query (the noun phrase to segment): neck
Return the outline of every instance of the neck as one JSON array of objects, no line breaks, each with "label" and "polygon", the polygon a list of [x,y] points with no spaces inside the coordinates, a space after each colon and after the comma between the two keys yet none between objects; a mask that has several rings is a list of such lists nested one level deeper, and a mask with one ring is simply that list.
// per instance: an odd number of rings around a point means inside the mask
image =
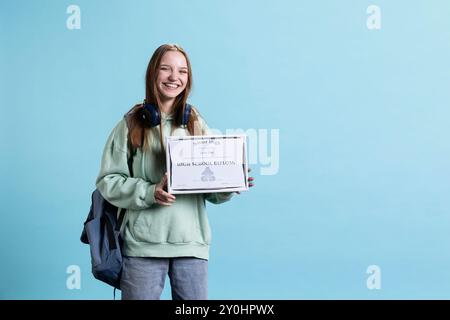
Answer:
[{"label": "neck", "polygon": [[175,98],[173,98],[171,99],[161,100],[161,108],[162,112],[169,114],[173,111],[172,110],[174,104]]}]

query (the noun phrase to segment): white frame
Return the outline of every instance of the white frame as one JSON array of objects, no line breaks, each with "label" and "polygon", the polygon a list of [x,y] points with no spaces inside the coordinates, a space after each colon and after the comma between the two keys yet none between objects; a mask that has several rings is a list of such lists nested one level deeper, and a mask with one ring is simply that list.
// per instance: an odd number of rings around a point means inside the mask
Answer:
[{"label": "white frame", "polygon": [[[169,193],[174,194],[181,194],[204,193],[229,192],[242,191],[248,191],[249,188],[248,183],[248,173],[247,150],[247,136],[244,134],[229,134],[225,135],[215,135],[193,136],[170,136],[166,137],[166,166],[168,175],[167,180],[167,188]],[[181,190],[173,189],[171,185],[171,177],[172,173],[171,171],[170,146],[169,142],[177,140],[198,140],[214,138],[235,138],[237,137],[243,137],[243,163],[244,177],[245,181],[244,183],[245,187],[224,188],[204,189],[197,189],[193,190],[185,189]]]}]

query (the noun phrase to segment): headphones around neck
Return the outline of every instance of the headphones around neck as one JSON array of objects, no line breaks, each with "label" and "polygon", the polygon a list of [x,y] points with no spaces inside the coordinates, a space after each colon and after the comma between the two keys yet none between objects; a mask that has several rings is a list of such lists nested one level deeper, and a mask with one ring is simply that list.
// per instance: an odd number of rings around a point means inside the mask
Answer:
[{"label": "headphones around neck", "polygon": [[[161,115],[158,108],[153,104],[147,103],[145,99],[144,98],[143,105],[142,119],[151,127],[153,127],[158,126],[161,122]],[[181,123],[181,126],[185,127],[188,123],[190,116],[192,107],[191,106],[191,105],[186,103],[185,105]],[[148,113],[147,116],[145,111],[149,112]]]}]

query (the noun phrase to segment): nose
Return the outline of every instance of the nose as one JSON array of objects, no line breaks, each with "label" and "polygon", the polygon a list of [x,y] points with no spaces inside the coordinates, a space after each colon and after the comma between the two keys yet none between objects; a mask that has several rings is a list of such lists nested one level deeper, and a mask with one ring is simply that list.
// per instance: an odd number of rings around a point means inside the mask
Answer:
[{"label": "nose", "polygon": [[177,73],[175,72],[171,72],[169,75],[169,80],[172,81],[176,81],[177,77]]}]

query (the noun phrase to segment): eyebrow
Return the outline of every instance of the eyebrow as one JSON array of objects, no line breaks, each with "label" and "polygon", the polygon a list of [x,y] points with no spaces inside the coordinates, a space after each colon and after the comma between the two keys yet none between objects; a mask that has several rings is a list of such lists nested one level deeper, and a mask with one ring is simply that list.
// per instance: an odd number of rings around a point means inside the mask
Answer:
[{"label": "eyebrow", "polygon": [[[165,66],[172,67],[170,65],[164,64],[159,65],[161,66]],[[186,67],[181,67],[178,69],[189,69]]]}]

